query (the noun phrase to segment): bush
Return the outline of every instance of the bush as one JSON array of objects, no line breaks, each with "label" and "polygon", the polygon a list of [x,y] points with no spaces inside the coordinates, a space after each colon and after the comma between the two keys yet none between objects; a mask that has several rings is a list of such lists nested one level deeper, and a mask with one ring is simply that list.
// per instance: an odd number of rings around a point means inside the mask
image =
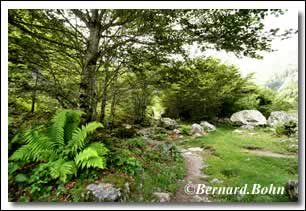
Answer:
[{"label": "bush", "polygon": [[181,126],[180,131],[181,129],[181,134],[184,135],[189,135],[190,129],[191,129],[190,126]]},{"label": "bush", "polygon": [[290,136],[297,135],[298,131],[298,125],[296,121],[292,121],[291,119],[291,121],[284,123],[281,122],[277,124],[276,123],[275,130],[276,135],[283,135]]}]

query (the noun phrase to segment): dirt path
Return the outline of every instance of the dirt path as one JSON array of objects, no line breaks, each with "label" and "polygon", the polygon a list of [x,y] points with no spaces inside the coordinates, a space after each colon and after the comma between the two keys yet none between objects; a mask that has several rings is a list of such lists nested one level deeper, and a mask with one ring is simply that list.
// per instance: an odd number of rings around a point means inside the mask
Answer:
[{"label": "dirt path", "polygon": [[[203,153],[203,148],[195,147],[196,148],[181,149],[182,153],[182,157],[183,156],[185,160],[185,164],[187,168],[187,175],[184,179],[184,180],[179,183],[179,187],[178,190],[172,200],[174,202],[184,202],[182,203],[191,202],[209,202],[208,198],[206,195],[202,195],[190,194],[185,193],[185,186],[188,184],[204,184],[205,182],[206,177],[202,172],[203,167],[205,167],[203,162],[204,162],[202,157]],[[191,186],[190,190],[192,190],[194,186]]]}]

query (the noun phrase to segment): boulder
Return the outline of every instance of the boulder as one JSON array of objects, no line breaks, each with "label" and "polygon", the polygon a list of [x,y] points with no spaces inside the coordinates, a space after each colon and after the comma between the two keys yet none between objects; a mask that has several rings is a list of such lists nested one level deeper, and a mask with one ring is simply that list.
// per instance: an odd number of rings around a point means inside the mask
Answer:
[{"label": "boulder", "polygon": [[178,129],[174,129],[173,132],[174,134],[178,135],[182,132]]},{"label": "boulder", "polygon": [[179,127],[178,126],[178,125],[176,121],[170,118],[161,118],[160,121],[160,125],[165,128],[168,129],[173,130]]},{"label": "boulder", "polygon": [[298,115],[294,114],[290,114],[284,111],[274,111],[273,113],[272,111],[267,121],[267,124],[270,126],[275,126],[278,122],[286,123],[290,121],[294,121],[298,122]]},{"label": "boulder", "polygon": [[293,201],[297,201],[298,199],[298,194],[299,196],[298,189],[298,182],[296,181],[290,180],[286,183],[285,188],[286,192],[291,200]]},{"label": "boulder", "polygon": [[208,122],[207,121],[203,121],[199,124],[203,127],[203,129],[209,132],[217,130],[216,129],[216,127]]},{"label": "boulder", "polygon": [[194,123],[196,124],[192,124],[191,129],[191,134],[197,137],[204,135],[204,129],[201,125]]},{"label": "boulder", "polygon": [[160,192],[154,192],[153,195],[156,199],[158,202],[169,202],[171,198],[171,194],[170,193]]},{"label": "boulder", "polygon": [[249,130],[253,130],[255,127],[251,125],[242,125],[241,128]]},{"label": "boulder", "polygon": [[91,194],[94,196],[94,200],[98,202],[115,202],[119,200],[121,196],[121,194],[120,189],[116,188],[113,184],[107,183],[97,183],[99,184],[91,183],[93,184],[89,184],[86,188],[89,192]]},{"label": "boulder", "polygon": [[132,125],[128,124],[124,124],[126,123],[122,124],[123,127],[127,129],[131,129],[132,127]]},{"label": "boulder", "polygon": [[265,117],[257,110],[243,110],[233,114],[230,119],[232,123],[240,125],[248,125],[255,126],[266,125],[267,123],[267,121]]}]

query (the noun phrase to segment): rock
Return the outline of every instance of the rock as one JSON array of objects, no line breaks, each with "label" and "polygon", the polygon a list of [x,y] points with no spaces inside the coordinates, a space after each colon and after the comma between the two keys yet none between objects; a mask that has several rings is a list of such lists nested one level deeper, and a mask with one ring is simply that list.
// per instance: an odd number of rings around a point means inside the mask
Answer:
[{"label": "rock", "polygon": [[198,195],[194,195],[192,198],[192,201],[190,202],[209,202],[209,200],[207,196],[205,195],[200,195],[202,196]]},{"label": "rock", "polygon": [[291,200],[296,201],[298,200],[298,182],[296,181],[290,180],[286,183],[285,188],[286,192]]},{"label": "rock", "polygon": [[244,131],[237,129],[236,129],[232,132],[237,133],[244,133]]},{"label": "rock", "polygon": [[178,128],[178,125],[176,121],[170,118],[161,118],[160,121],[160,125],[165,128],[168,129],[172,130]]},{"label": "rock", "polygon": [[234,124],[243,125],[249,125],[253,126],[266,125],[267,123],[267,121],[265,117],[257,110],[243,110],[233,114],[230,119]]},{"label": "rock", "polygon": [[133,127],[129,124],[122,124],[123,127],[127,129],[131,129]]},{"label": "rock", "polygon": [[223,181],[216,178],[215,178],[211,180],[211,183],[219,183],[217,184],[223,183]]},{"label": "rock", "polygon": [[253,130],[255,127],[251,125],[242,125],[241,128],[251,130]]},{"label": "rock", "polygon": [[276,112],[271,112],[271,113],[267,121],[267,124],[270,126],[275,126],[278,122],[286,123],[290,121],[294,121],[298,122],[298,115],[294,114],[290,114],[284,111],[274,111]]},{"label": "rock", "polygon": [[171,198],[171,194],[170,193],[160,192],[154,192],[153,195],[157,200],[159,202],[169,202]]},{"label": "rock", "polygon": [[217,130],[216,129],[216,127],[208,122],[207,121],[203,121],[199,124],[203,127],[203,129],[209,132]]},{"label": "rock", "polygon": [[191,147],[193,148],[188,148],[187,151],[194,152],[200,152],[204,150],[203,148],[197,147]]},{"label": "rock", "polygon": [[192,124],[191,129],[191,134],[197,137],[204,135],[204,130],[202,126],[198,124],[194,123],[196,124]]},{"label": "rock", "polygon": [[174,129],[173,132],[174,134],[179,135],[181,133],[179,129]]},{"label": "rock", "polygon": [[120,189],[114,187],[114,185],[109,183],[100,183],[96,184],[90,184],[85,188],[95,197],[95,201],[100,202],[114,202],[119,200],[121,196],[121,194]]}]

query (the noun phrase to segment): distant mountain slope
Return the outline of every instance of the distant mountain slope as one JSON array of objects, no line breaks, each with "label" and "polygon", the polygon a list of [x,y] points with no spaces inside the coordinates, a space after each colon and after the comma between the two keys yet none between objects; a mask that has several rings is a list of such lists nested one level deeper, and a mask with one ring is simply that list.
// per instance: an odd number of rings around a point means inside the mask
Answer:
[{"label": "distant mountain slope", "polygon": [[265,86],[274,90],[278,92],[280,97],[292,103],[298,104],[298,70],[297,68],[293,68],[291,67],[284,71],[279,73],[277,73],[270,79],[266,82]]}]

